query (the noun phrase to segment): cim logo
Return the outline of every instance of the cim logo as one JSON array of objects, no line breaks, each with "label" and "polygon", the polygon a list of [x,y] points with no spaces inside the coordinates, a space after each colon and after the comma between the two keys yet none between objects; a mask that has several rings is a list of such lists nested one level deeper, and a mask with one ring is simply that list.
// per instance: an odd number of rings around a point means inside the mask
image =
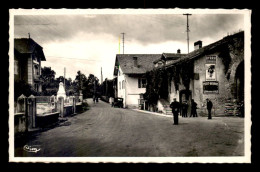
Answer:
[{"label": "cim logo", "polygon": [[25,145],[23,148],[25,151],[30,152],[36,153],[42,149],[40,148],[36,148],[40,146],[35,145],[33,146]]}]

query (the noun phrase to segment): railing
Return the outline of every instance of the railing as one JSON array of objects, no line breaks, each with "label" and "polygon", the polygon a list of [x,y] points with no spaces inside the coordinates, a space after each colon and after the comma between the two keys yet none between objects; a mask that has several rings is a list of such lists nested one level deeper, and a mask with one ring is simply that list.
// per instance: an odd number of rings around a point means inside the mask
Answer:
[{"label": "railing", "polygon": [[57,112],[57,101],[56,96],[35,96],[36,100],[36,109],[37,107],[36,111],[38,115],[43,114],[51,113],[56,112]]},{"label": "railing", "polygon": [[82,106],[82,97],[76,96],[77,97],[72,96],[64,98],[62,97],[57,98],[57,96],[34,96],[32,95],[28,97],[21,95],[17,100],[15,109],[15,131],[16,133],[21,132],[25,132],[26,130],[36,128],[40,126],[41,127],[50,122],[54,122],[58,120],[58,117],[62,117],[61,118],[65,117],[69,115],[75,115],[76,113],[81,111]]},{"label": "railing", "polygon": [[38,74],[34,75],[34,78],[33,79],[37,81],[41,80],[40,79],[40,75],[36,75]]}]

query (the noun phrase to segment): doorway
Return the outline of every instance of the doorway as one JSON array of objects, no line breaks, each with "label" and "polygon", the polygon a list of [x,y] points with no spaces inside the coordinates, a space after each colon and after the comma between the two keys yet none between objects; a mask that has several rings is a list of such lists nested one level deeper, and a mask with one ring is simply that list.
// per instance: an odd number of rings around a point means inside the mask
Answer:
[{"label": "doorway", "polygon": [[[192,97],[191,90],[181,90],[179,94],[180,97],[179,98],[181,104],[185,101],[187,101],[188,105],[188,109],[187,111],[188,117],[191,113],[191,101]],[[182,116],[182,109],[180,113],[181,113]]]},{"label": "doorway", "polygon": [[235,93],[234,97],[236,98],[238,102],[244,101],[244,61],[242,61],[238,66],[236,70],[235,79]]}]

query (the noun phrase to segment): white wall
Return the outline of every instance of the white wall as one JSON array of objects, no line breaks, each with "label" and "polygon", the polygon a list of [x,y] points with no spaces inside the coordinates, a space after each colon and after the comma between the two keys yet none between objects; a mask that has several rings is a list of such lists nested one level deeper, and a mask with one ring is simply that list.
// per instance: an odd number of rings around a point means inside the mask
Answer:
[{"label": "white wall", "polygon": [[[119,65],[119,70],[117,82],[118,97],[123,98],[124,100],[124,107],[135,108],[137,108],[139,103],[138,101],[140,98],[140,94],[141,94],[145,93],[146,89],[147,88],[138,88],[138,77],[131,77],[125,74],[123,74],[122,70]],[[122,81],[126,82],[125,83],[125,87],[123,89],[122,86]],[[119,74],[120,72],[120,76]]]},{"label": "white wall", "polygon": [[146,92],[146,88],[138,88],[138,78],[140,77],[131,77],[127,75],[125,76],[126,82],[126,90],[127,96],[126,103],[128,107],[138,107],[138,99],[140,99],[140,94],[144,94]]},{"label": "white wall", "polygon": [[[122,90],[122,81],[125,81],[125,76],[122,71],[120,67],[119,66],[119,71],[117,77],[118,77],[117,82],[117,86],[118,96],[119,98],[123,98],[124,100],[124,106],[125,108],[126,96],[126,88],[123,88]],[[120,72],[120,76],[119,74]]]}]

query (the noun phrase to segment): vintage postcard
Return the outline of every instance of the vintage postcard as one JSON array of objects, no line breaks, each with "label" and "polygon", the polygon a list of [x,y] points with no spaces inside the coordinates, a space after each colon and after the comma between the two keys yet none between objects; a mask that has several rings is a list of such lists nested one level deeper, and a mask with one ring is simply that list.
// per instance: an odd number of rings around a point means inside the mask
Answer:
[{"label": "vintage postcard", "polygon": [[245,9],[179,9],[174,9],[10,9],[9,70],[10,75],[9,82],[9,162],[105,162],[121,163],[125,162],[146,163],[251,163],[251,157],[251,10]]}]

